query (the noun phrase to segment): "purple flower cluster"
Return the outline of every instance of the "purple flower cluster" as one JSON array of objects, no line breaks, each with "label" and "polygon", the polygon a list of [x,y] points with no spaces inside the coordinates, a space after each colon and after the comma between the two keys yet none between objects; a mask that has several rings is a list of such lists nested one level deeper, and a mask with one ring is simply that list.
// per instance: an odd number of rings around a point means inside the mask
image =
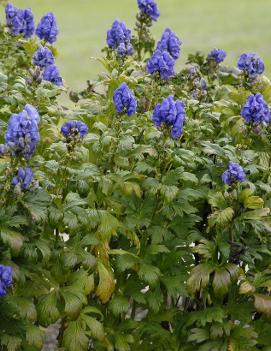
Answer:
[{"label": "purple flower cluster", "polygon": [[172,57],[168,52],[169,51],[162,51],[156,50],[152,57],[150,59],[147,64],[147,69],[148,73],[152,74],[155,73],[159,73],[161,79],[170,79],[174,74],[174,67],[175,61]]},{"label": "purple flower cluster", "polygon": [[36,109],[32,106],[27,104],[22,112],[16,114],[12,114],[8,123],[8,127],[6,132],[5,139],[6,145],[10,150],[13,156],[18,156],[22,155],[26,160],[30,159],[34,152],[36,147],[39,140],[39,136],[38,125],[40,122],[40,118],[38,113]]},{"label": "purple flower cluster", "polygon": [[172,29],[166,28],[160,40],[157,45],[157,50],[162,51],[166,51],[171,55],[173,59],[177,60],[179,58],[180,54],[180,48],[182,43],[178,37],[175,33],[170,30]]},{"label": "purple flower cluster", "polygon": [[113,99],[115,107],[118,113],[122,113],[122,112],[126,111],[128,116],[130,116],[136,113],[137,107],[137,101],[135,96],[132,90],[130,90],[126,83],[122,83],[115,91],[113,95]]},{"label": "purple flower cluster", "polygon": [[157,49],[147,63],[147,71],[151,74],[155,73],[159,73],[161,79],[170,79],[174,74],[174,70],[175,60],[179,59],[180,53],[180,48],[182,43],[175,33],[168,28],[164,32],[160,40],[157,45]]},{"label": "purple flower cluster", "polygon": [[224,61],[227,55],[225,51],[222,49],[214,48],[208,55],[208,59],[214,61],[218,64]]},{"label": "purple flower cluster", "polygon": [[161,104],[157,104],[154,110],[152,120],[156,126],[161,126],[161,124],[171,125],[172,127],[171,131],[171,135],[173,139],[178,139],[182,134],[183,130],[183,126],[185,119],[186,115],[184,107],[184,103],[180,100],[174,100],[173,96],[168,96],[170,97],[165,98]]},{"label": "purple flower cluster", "polygon": [[17,174],[12,180],[12,186],[19,186],[22,191],[24,191],[28,189],[32,182],[33,178],[33,173],[31,168],[29,167],[24,168],[20,167],[18,170]]},{"label": "purple flower cluster", "polygon": [[61,86],[63,85],[63,81],[60,75],[58,68],[55,64],[54,56],[49,48],[41,46],[39,46],[38,50],[35,52],[32,58],[33,64],[43,69],[42,79],[46,81],[48,81],[54,84],[54,85]]},{"label": "purple flower cluster", "polygon": [[11,34],[15,36],[19,35],[23,35],[24,38],[28,38],[31,37],[34,32],[35,28],[34,23],[34,17],[31,9],[19,9],[15,7],[14,7],[9,3],[8,3],[5,9],[7,25],[9,26],[11,30]]},{"label": "purple flower cluster", "polygon": [[261,123],[267,123],[267,124],[271,122],[271,115],[270,110],[262,95],[263,94],[258,93],[256,95],[252,94],[247,98],[246,102],[241,111],[241,115],[245,118],[248,123],[260,124]]},{"label": "purple flower cluster", "polygon": [[68,121],[64,123],[61,129],[61,132],[65,138],[80,136],[81,140],[82,139],[88,134],[88,128],[86,124],[80,121],[74,120],[70,121]]},{"label": "purple flower cluster", "polygon": [[246,176],[245,175],[244,169],[237,163],[233,162],[229,162],[228,167],[228,169],[224,172],[222,176],[222,180],[224,183],[229,185],[236,182],[241,182],[245,181]]},{"label": "purple flower cluster", "polygon": [[49,12],[44,16],[41,19],[36,29],[36,34],[40,39],[50,43],[51,44],[55,42],[57,40],[58,30],[56,19],[53,13]]},{"label": "purple flower cluster", "polygon": [[38,49],[34,54],[32,58],[33,64],[42,68],[47,67],[45,66],[51,65],[55,63],[53,54],[52,53],[50,49],[42,46],[40,45]]},{"label": "purple flower cluster", "polygon": [[7,293],[7,289],[11,287],[13,281],[12,276],[12,268],[8,266],[0,265],[0,296],[2,297],[6,295]]},{"label": "purple flower cluster", "polygon": [[58,67],[54,64],[52,64],[45,67],[42,78],[44,79],[42,80],[48,81],[54,84],[54,85],[61,86],[63,85],[63,81],[60,75]]},{"label": "purple flower cluster", "polygon": [[251,78],[256,78],[258,74],[259,75],[263,73],[265,68],[264,63],[258,55],[253,53],[245,53],[240,56],[240,57],[238,61],[238,68],[243,71],[247,76]]},{"label": "purple flower cluster", "polygon": [[159,18],[160,14],[156,2],[153,0],[138,0],[138,6],[141,13],[142,14],[154,21],[155,21]]},{"label": "purple flower cluster", "polygon": [[107,44],[109,48],[111,48],[117,52],[117,54],[121,56],[132,55],[134,51],[131,42],[131,30],[130,30],[126,27],[125,23],[115,20],[111,28],[107,32]]}]

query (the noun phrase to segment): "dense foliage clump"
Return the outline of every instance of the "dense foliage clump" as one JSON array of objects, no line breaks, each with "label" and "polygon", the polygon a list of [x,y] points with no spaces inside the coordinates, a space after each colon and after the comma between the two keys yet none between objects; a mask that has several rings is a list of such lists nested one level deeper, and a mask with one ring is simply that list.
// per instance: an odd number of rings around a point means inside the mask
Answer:
[{"label": "dense foliage clump", "polygon": [[171,29],[167,29],[156,45],[149,28],[160,16],[156,2],[152,0],[138,0],[139,12],[137,16],[134,35],[121,21],[115,21],[107,34],[107,46],[100,61],[106,70],[94,81],[88,81],[86,89],[80,92],[69,91],[69,96],[74,104],[64,107],[59,102],[59,94],[68,94],[56,64],[56,51],[52,44],[57,40],[58,30],[55,16],[51,12],[42,18],[36,30],[30,26],[31,10],[16,9],[10,4],[6,7],[7,23],[0,26],[0,351],[30,350],[41,350],[44,344],[47,328],[54,323],[58,333],[55,349],[71,351],[160,351],[237,351],[270,350],[271,282],[271,153],[270,122],[271,82],[263,74],[265,65],[256,54],[242,54],[236,68],[222,66],[226,56],[225,50],[215,48],[207,56],[199,52],[189,55],[186,65],[177,73],[174,68],[181,51],[182,42]]}]

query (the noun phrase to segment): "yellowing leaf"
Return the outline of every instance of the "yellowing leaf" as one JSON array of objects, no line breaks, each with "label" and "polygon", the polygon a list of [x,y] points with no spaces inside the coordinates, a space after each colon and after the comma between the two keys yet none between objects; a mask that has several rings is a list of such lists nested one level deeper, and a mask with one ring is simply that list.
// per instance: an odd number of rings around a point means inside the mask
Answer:
[{"label": "yellowing leaf", "polygon": [[263,208],[264,204],[264,200],[261,198],[257,196],[251,196],[247,198],[246,198],[244,202],[244,206],[249,209],[256,209]]},{"label": "yellowing leaf", "polygon": [[142,192],[139,184],[137,183],[127,181],[123,183],[123,191],[125,195],[130,196],[133,194],[134,194],[139,198],[141,198],[142,194]]},{"label": "yellowing leaf", "polygon": [[255,289],[253,285],[247,281],[243,281],[240,286],[239,291],[240,294],[250,294],[255,292]]},{"label": "yellowing leaf", "polygon": [[255,307],[258,312],[263,313],[269,316],[271,316],[271,296],[268,296],[260,294],[255,294]]},{"label": "yellowing leaf", "polygon": [[115,287],[115,283],[114,278],[112,271],[108,269],[100,262],[98,262],[99,282],[98,286],[96,290],[96,295],[98,296],[102,303],[106,303],[110,300],[111,296],[114,291]]},{"label": "yellowing leaf", "polygon": [[224,226],[228,224],[232,221],[234,214],[234,210],[230,207],[228,207],[220,211],[217,211],[212,214],[208,217],[208,222],[210,227],[217,226],[222,227],[220,226]]}]

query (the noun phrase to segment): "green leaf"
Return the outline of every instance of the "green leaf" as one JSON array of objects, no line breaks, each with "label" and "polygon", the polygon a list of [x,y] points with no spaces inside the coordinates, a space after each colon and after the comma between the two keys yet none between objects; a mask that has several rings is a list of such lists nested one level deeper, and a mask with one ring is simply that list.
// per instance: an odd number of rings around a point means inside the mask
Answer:
[{"label": "green leaf", "polygon": [[97,314],[100,318],[101,321],[103,321],[104,317],[103,313],[100,310],[100,309],[94,306],[87,306],[83,308],[81,315],[84,314],[88,314],[86,315],[93,314]]},{"label": "green leaf", "polygon": [[44,339],[44,332],[37,327],[35,326],[28,326],[26,330],[26,341],[27,341],[29,345],[33,346],[39,349],[41,349],[43,345]]},{"label": "green leaf", "polygon": [[195,293],[200,290],[205,288],[209,283],[210,275],[214,270],[215,268],[212,264],[206,263],[202,263],[193,268],[190,274],[190,276],[187,282],[187,287],[190,292],[194,294]]},{"label": "green leaf", "polygon": [[165,286],[169,295],[174,298],[176,298],[180,295],[186,295],[187,293],[185,287],[185,283],[186,275],[184,276],[181,274],[174,276],[165,276],[161,278],[161,280]]},{"label": "green leaf", "polygon": [[258,220],[269,215],[270,213],[270,209],[268,208],[263,208],[261,209],[257,209],[253,211],[244,212],[239,218],[241,220],[247,219],[248,220]]},{"label": "green leaf", "polygon": [[119,140],[118,151],[122,152],[123,151],[132,150],[134,145],[135,141],[133,137],[128,135],[125,135]]},{"label": "green leaf", "polygon": [[63,287],[61,290],[61,294],[65,302],[65,312],[70,316],[74,318],[78,315],[83,305],[87,303],[86,297],[84,296],[82,292],[77,290],[73,287]]},{"label": "green leaf", "polygon": [[86,351],[88,350],[88,346],[89,340],[80,322],[78,321],[72,321],[70,322],[69,322],[67,327],[64,332],[63,337],[63,345],[67,351]]},{"label": "green leaf", "polygon": [[[222,158],[227,158],[227,154],[229,154],[226,150],[217,144],[212,143],[208,142],[204,142],[200,143],[204,146],[203,152],[204,152],[209,155],[216,155]],[[231,156],[233,154],[231,153],[230,153]]]},{"label": "green leaf", "polygon": [[33,219],[33,220],[38,221],[45,220],[47,217],[47,209],[49,205],[50,200],[50,196],[43,190],[41,189],[36,190],[38,191],[32,192],[27,192],[23,198],[23,202],[24,206],[28,209]]},{"label": "green leaf", "polygon": [[91,337],[100,341],[101,341],[105,339],[105,334],[103,324],[94,318],[85,314],[81,316],[82,320],[85,322],[91,333]]},{"label": "green leaf", "polygon": [[160,269],[152,265],[148,264],[147,264],[143,262],[143,263],[140,264],[140,268],[138,272],[139,277],[146,282],[152,285],[155,284],[158,280],[161,274]]},{"label": "green leaf", "polygon": [[206,259],[210,259],[214,256],[216,249],[215,243],[206,239],[201,239],[198,245],[193,248],[193,252],[197,253]]},{"label": "green leaf", "polygon": [[159,254],[160,253],[170,253],[170,251],[165,245],[157,244],[152,244],[148,247],[147,251],[147,255],[151,255],[150,256]]},{"label": "green leaf", "polygon": [[216,268],[212,285],[215,293],[218,296],[224,296],[228,291],[231,284],[231,277],[229,273],[226,269],[222,268]]},{"label": "green leaf", "polygon": [[160,309],[164,302],[164,296],[159,286],[158,286],[153,290],[150,289],[147,293],[147,301],[151,309],[154,313],[158,313]]},{"label": "green leaf", "polygon": [[80,198],[79,194],[70,192],[71,193],[68,193],[65,199],[64,208],[64,212],[67,211],[74,209],[74,208],[83,206],[87,204],[87,201],[81,198]]},{"label": "green leaf", "polygon": [[117,229],[123,226],[121,222],[117,221],[119,220],[107,211],[101,211],[99,212],[100,216],[100,223],[97,230],[97,236],[102,240],[108,240],[110,239],[112,235],[116,235],[117,231]]},{"label": "green leaf", "polygon": [[4,335],[2,336],[1,337],[1,341],[0,339],[1,344],[6,346],[6,350],[9,351],[16,351],[21,349],[22,338],[15,336]]},{"label": "green leaf", "polygon": [[117,334],[116,336],[116,340],[115,345],[117,351],[130,351],[131,349],[130,344],[134,342],[132,335],[128,336],[124,336],[124,335]]},{"label": "green leaf", "polygon": [[3,229],[1,232],[1,237],[4,243],[6,243],[11,249],[14,255],[18,255],[20,252],[23,245],[24,239],[24,237],[19,233],[12,230],[7,229]]},{"label": "green leaf", "polygon": [[195,328],[191,329],[191,334],[188,336],[187,341],[192,342],[200,343],[204,341],[209,339],[209,334],[207,330],[198,328]]},{"label": "green leaf", "polygon": [[20,314],[22,318],[34,322],[37,318],[37,313],[35,305],[32,301],[27,299],[23,297],[14,297],[14,301],[18,307],[20,311]]},{"label": "green leaf", "polygon": [[215,322],[222,323],[224,318],[226,317],[226,314],[224,310],[220,307],[208,307],[203,310],[192,312],[190,314],[188,320],[186,324],[189,326],[194,324],[195,322],[204,327],[206,326],[206,324]]},{"label": "green leaf", "polygon": [[75,266],[76,265],[78,260],[77,261],[77,256],[74,252],[66,251],[65,253],[64,251],[63,258],[63,263],[65,268],[71,268]]},{"label": "green leaf", "polygon": [[116,262],[117,266],[117,268],[120,272],[124,272],[126,270],[130,269],[134,267],[138,261],[138,257],[134,257],[133,255],[122,255],[118,257]]},{"label": "green leaf", "polygon": [[[71,284],[71,288],[76,289],[74,290],[82,292],[86,295],[89,295],[94,289],[94,273],[90,274],[86,271],[82,269],[79,269],[81,270],[72,273],[69,278],[69,284]],[[85,298],[81,299],[84,300],[84,299]]]},{"label": "green leaf", "polygon": [[41,325],[47,326],[50,324],[55,323],[58,319],[60,315],[59,311],[57,307],[57,299],[56,292],[53,291],[53,292],[41,297],[40,301],[39,301],[37,306],[38,316],[38,320],[40,321]]},{"label": "green leaf", "polygon": [[128,312],[129,304],[128,299],[122,296],[115,296],[111,301],[109,305],[109,308],[115,316],[118,316],[123,313],[125,314]]},{"label": "green leaf", "polygon": [[196,184],[198,184],[198,179],[195,175],[195,174],[188,172],[183,172],[180,177],[181,180],[185,182]]},{"label": "green leaf", "polygon": [[209,203],[213,208],[224,209],[228,207],[228,205],[222,193],[220,192],[210,192],[208,195],[208,201]]},{"label": "green leaf", "polygon": [[177,196],[179,189],[177,186],[163,185],[162,185],[160,190],[162,194],[167,202],[171,202]]}]

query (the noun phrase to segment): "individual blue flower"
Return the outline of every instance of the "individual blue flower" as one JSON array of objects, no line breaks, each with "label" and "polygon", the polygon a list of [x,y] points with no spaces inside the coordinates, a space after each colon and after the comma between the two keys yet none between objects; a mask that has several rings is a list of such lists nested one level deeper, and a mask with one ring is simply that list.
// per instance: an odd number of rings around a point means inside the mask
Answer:
[{"label": "individual blue flower", "polygon": [[196,65],[193,65],[189,66],[187,73],[188,73],[188,77],[189,79],[193,79],[199,75],[199,71],[198,67],[194,66]]},{"label": "individual blue flower", "polygon": [[175,33],[170,30],[172,29],[166,28],[160,40],[157,45],[157,49],[160,51],[166,51],[176,60],[179,58],[180,54],[180,48],[182,43],[178,37]]},{"label": "individual blue flower", "polygon": [[267,124],[271,122],[271,114],[268,106],[261,93],[256,93],[258,94],[253,94],[249,95],[244,106],[243,107],[241,111],[241,115],[245,118],[248,123],[252,123],[256,124],[263,123],[267,123]]},{"label": "individual blue flower", "polygon": [[2,156],[8,153],[8,149],[7,145],[3,144],[0,144],[0,156]]},{"label": "individual blue flower", "polygon": [[159,18],[160,14],[156,2],[153,0],[138,0],[138,5],[140,12],[144,15],[148,17],[152,20],[155,21]]},{"label": "individual blue flower", "polygon": [[238,68],[243,71],[244,71],[246,75],[252,78],[256,78],[256,77],[264,72],[265,67],[264,63],[258,55],[253,53],[245,53],[240,56],[240,57],[238,61]]},{"label": "individual blue flower", "polygon": [[159,73],[161,79],[170,79],[174,74],[174,67],[175,61],[167,51],[162,52],[158,50],[156,50],[152,57],[149,60],[147,64],[147,69],[148,73],[152,74],[157,72],[158,73]]},{"label": "individual blue flower", "polygon": [[130,116],[136,113],[137,107],[137,101],[135,96],[132,90],[131,91],[126,83],[122,83],[115,91],[113,95],[113,99],[115,107],[118,113],[122,113],[122,112],[126,111],[128,116]]},{"label": "individual blue flower", "polygon": [[40,45],[38,49],[34,54],[32,58],[33,64],[42,68],[47,67],[45,66],[51,65],[55,63],[53,54],[52,53],[50,49],[42,46]]},{"label": "individual blue flower", "polygon": [[241,182],[245,181],[246,176],[243,168],[237,163],[233,162],[229,162],[228,167],[228,169],[224,172],[222,176],[222,180],[224,183],[229,185],[236,182]]},{"label": "individual blue flower", "polygon": [[57,40],[58,30],[56,19],[53,13],[50,12],[41,18],[36,30],[36,35],[41,39],[42,39],[51,44],[55,42]]},{"label": "individual blue flower", "polygon": [[45,67],[42,78],[43,80],[48,81],[54,84],[54,85],[61,86],[63,85],[63,81],[60,75],[58,68],[55,64],[53,64]]},{"label": "individual blue flower", "polygon": [[9,3],[8,3],[5,9],[7,25],[9,26],[11,30],[11,34],[15,36],[19,35],[23,35],[25,39],[31,37],[34,32],[35,28],[34,23],[34,17],[31,9],[19,9],[15,7],[14,7]]},{"label": "individual blue flower", "polygon": [[16,114],[12,114],[8,123],[8,126],[5,137],[5,141],[6,145],[10,150],[13,156],[18,156],[22,155],[26,160],[30,159],[34,152],[36,148],[37,144],[39,140],[39,136],[38,125],[40,121],[39,115],[36,109],[32,106],[27,104],[22,112]]},{"label": "individual blue flower", "polygon": [[7,293],[7,289],[11,287],[13,281],[12,276],[12,272],[13,272],[12,268],[8,266],[0,265],[0,296],[2,297],[6,295]]},{"label": "individual blue flower", "polygon": [[19,186],[22,191],[23,191],[27,190],[30,186],[32,182],[33,178],[33,173],[31,168],[29,167],[24,168],[20,167],[18,170],[17,175],[13,177],[12,182],[12,186],[17,187],[15,186]]},{"label": "individual blue flower", "polygon": [[159,127],[163,124],[170,126],[172,126],[171,135],[173,139],[178,139],[182,134],[183,130],[183,126],[186,116],[184,107],[184,103],[180,100],[174,100],[173,96],[169,96],[162,101],[163,102],[156,105],[153,114],[152,119],[155,125]]},{"label": "individual blue flower", "polygon": [[211,60],[215,61],[218,64],[224,61],[227,55],[225,51],[222,49],[214,48],[208,55],[208,59]]},{"label": "individual blue flower", "polygon": [[61,132],[65,138],[76,136],[80,135],[80,138],[83,139],[88,133],[88,128],[86,124],[80,121],[74,120],[70,121],[68,121],[64,123],[61,129]]},{"label": "individual blue flower", "polygon": [[132,46],[131,43],[131,30],[130,30],[126,27],[125,23],[118,21],[120,20],[115,20],[111,27],[112,28],[107,31],[107,43],[108,47],[113,49],[114,50],[121,56],[132,55],[134,51]]}]

